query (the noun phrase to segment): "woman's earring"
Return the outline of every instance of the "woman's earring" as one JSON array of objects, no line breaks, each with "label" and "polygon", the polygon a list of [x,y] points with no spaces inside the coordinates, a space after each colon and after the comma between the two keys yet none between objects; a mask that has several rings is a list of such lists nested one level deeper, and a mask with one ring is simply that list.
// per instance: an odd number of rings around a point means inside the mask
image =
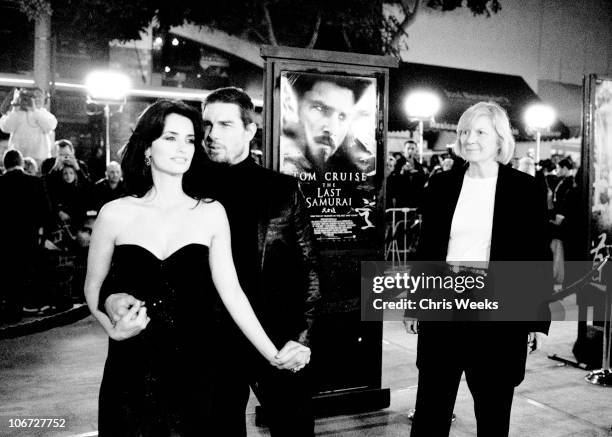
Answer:
[{"label": "woman's earring", "polygon": [[146,166],[150,166],[151,164],[151,157],[149,155],[145,155],[144,161]]}]

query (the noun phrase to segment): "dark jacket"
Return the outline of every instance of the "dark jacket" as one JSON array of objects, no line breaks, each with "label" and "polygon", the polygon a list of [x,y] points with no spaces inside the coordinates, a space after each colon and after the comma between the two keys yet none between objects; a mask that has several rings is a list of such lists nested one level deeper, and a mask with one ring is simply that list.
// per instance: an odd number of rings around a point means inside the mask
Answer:
[{"label": "dark jacket", "polygon": [[259,267],[261,271],[261,289],[266,302],[262,309],[262,323],[270,329],[269,335],[282,341],[295,340],[308,345],[310,338],[310,330],[316,313],[316,305],[320,298],[317,258],[314,246],[314,235],[303,197],[294,178],[251,164],[256,167],[258,189],[261,193],[262,207],[259,211],[258,230],[258,247]]},{"label": "dark jacket", "polygon": [[38,236],[38,229],[48,221],[49,213],[49,203],[44,191],[42,181],[39,177],[29,175],[17,169],[9,171],[0,177],[0,199],[2,212],[0,216],[0,228],[3,234],[3,245],[5,249],[9,246],[19,249],[25,249],[29,250],[36,244]]},{"label": "dark jacket", "polygon": [[125,185],[122,179],[120,180],[117,186],[113,189],[110,184],[107,178],[97,180],[93,188],[92,208],[99,212],[100,209],[107,203],[126,195]]},{"label": "dark jacket", "polygon": [[[546,237],[546,206],[533,177],[500,164],[495,196],[490,256],[490,261],[545,261],[551,259]],[[540,312],[540,321],[508,322],[480,322],[476,324],[451,327],[433,323],[432,329],[445,337],[458,336],[451,341],[479,341],[490,348],[481,352],[487,355],[498,355],[494,359],[509,370],[508,378],[517,385],[524,377],[527,333],[533,331],[548,332],[550,316],[546,308],[538,307],[533,309]],[[425,261],[446,261],[452,221],[467,166],[461,166],[450,171],[437,174],[430,179],[424,198],[422,213],[422,233],[419,250],[419,259]],[[538,281],[529,274],[506,275],[501,282],[506,284],[510,282],[514,290],[520,290],[522,296],[533,296],[533,302],[540,302],[552,293],[552,265],[550,271],[536,272],[541,275]],[[418,366],[427,365],[431,359],[436,360],[440,355],[434,351],[441,344],[419,345]],[[477,338],[463,338],[466,333],[475,334]],[[425,323],[421,331],[430,329]],[[529,308],[530,302],[524,302],[525,308]]]},{"label": "dark jacket", "polygon": [[[309,345],[310,331],[320,297],[314,236],[302,195],[294,178],[264,168],[256,164],[250,157],[243,161],[230,167],[222,166],[203,172],[205,178],[217,173],[208,184],[214,184],[217,188],[213,196],[222,203],[226,210],[230,226],[233,256],[240,283],[251,303],[255,312],[270,338],[281,348],[289,339]],[[230,324],[227,331],[235,331],[232,323],[222,306],[221,319]]]}]

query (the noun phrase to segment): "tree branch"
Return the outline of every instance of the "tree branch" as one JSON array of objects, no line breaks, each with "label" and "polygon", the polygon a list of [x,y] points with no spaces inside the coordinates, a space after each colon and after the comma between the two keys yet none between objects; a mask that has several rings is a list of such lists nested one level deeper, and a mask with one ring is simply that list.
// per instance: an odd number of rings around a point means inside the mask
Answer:
[{"label": "tree branch", "polygon": [[268,36],[270,44],[275,45],[273,46],[278,46],[278,44],[273,27],[273,26],[267,2],[262,2],[262,6],[267,29],[268,31]]},{"label": "tree branch", "polygon": [[317,13],[316,23],[315,24],[311,38],[306,48],[312,49],[314,46],[317,40],[322,19],[322,15],[321,10],[318,10]]},{"label": "tree branch", "polygon": [[345,27],[343,27],[342,30],[342,35],[344,40],[347,47],[347,51],[351,52],[352,50],[352,44],[348,35],[347,31]]},{"label": "tree branch", "polygon": [[265,43],[267,42],[266,38],[258,31],[255,29],[253,28],[248,30],[256,37],[261,41],[259,42]]},{"label": "tree branch", "polygon": [[408,35],[407,32],[408,27],[410,26],[415,19],[420,5],[420,0],[415,0],[411,11],[409,7],[406,0],[401,0],[400,2],[404,15],[403,21],[399,24],[398,28],[392,38],[390,44],[391,47],[399,53],[400,50],[399,45],[401,39],[404,35]]}]

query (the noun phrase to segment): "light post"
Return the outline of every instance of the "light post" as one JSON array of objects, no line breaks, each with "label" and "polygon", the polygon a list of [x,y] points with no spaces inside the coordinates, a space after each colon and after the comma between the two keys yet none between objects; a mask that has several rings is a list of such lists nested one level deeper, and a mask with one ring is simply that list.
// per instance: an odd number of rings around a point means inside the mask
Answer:
[{"label": "light post", "polygon": [[524,115],[524,120],[528,128],[536,133],[536,165],[539,165],[540,160],[541,142],[541,133],[548,130],[556,120],[556,115],[555,111],[551,106],[540,103],[536,103],[527,108]]},{"label": "light post", "polygon": [[86,76],[85,85],[88,95],[87,102],[104,106],[105,126],[105,136],[106,166],[110,161],[110,105],[117,105],[120,111],[125,103],[126,96],[131,87],[129,78],[125,75],[116,71],[95,71]]},{"label": "light post", "polygon": [[441,105],[439,97],[435,93],[424,90],[418,90],[410,93],[406,98],[404,104],[404,108],[409,119],[418,122],[419,164],[423,162],[424,147],[423,140],[423,121],[433,121],[435,116],[439,110]]}]

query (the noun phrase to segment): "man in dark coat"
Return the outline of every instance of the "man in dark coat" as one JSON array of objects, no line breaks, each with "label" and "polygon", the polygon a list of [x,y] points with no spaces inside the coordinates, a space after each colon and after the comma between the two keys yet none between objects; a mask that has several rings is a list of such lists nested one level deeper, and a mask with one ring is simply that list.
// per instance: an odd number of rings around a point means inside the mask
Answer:
[{"label": "man in dark coat", "polygon": [[2,204],[0,218],[0,229],[2,233],[2,250],[5,255],[4,260],[0,265],[0,279],[2,283],[0,298],[0,312],[4,312],[0,317],[6,321],[12,322],[17,321],[22,317],[22,310],[26,295],[26,284],[28,273],[36,254],[39,230],[48,218],[49,212],[49,206],[40,178],[26,174],[23,168],[23,157],[18,150],[9,150],[4,154],[3,161],[6,173],[0,177],[0,197]]}]

